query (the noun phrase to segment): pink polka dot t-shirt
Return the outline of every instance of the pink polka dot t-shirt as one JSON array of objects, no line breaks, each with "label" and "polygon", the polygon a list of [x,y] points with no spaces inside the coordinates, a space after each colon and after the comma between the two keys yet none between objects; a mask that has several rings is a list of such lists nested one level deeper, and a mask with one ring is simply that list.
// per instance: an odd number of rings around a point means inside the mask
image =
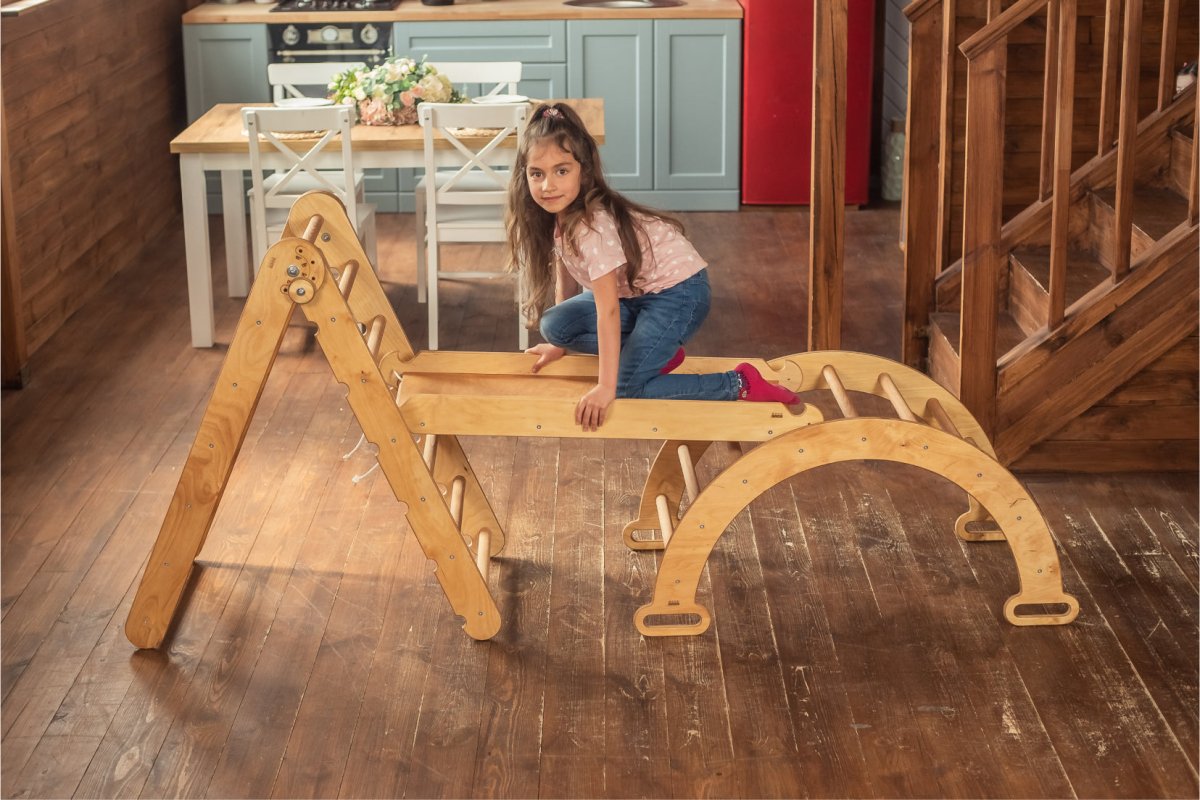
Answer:
[{"label": "pink polka dot t-shirt", "polygon": [[[642,223],[649,246],[644,250],[640,273],[636,281],[641,294],[658,293],[675,285],[704,269],[707,265],[687,239],[668,223],[658,218],[638,215],[637,220]],[[615,222],[606,209],[593,212],[591,227],[582,222],[576,228],[577,248],[565,247],[559,230],[555,232],[554,250],[571,276],[584,288],[591,289],[593,281],[623,266],[626,262]],[[637,294],[629,287],[624,268],[617,271],[618,297],[627,298]]]}]

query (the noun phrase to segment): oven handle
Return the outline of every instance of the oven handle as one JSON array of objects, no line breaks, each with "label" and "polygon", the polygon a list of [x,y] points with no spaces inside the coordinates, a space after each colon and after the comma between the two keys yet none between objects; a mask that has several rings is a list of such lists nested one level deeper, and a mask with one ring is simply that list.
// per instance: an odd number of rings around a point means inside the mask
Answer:
[{"label": "oven handle", "polygon": [[310,49],[308,50],[275,50],[276,55],[280,57],[304,57],[308,58],[335,55],[353,55],[386,56],[389,51],[380,49]]}]

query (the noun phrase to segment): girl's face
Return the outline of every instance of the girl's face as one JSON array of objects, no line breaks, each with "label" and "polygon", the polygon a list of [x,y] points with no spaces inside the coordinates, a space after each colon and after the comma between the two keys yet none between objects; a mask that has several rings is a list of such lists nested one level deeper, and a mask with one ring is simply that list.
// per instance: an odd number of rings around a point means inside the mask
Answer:
[{"label": "girl's face", "polygon": [[580,194],[582,167],[575,157],[549,139],[531,145],[525,172],[530,192],[535,202],[547,212],[557,214],[564,212]]}]

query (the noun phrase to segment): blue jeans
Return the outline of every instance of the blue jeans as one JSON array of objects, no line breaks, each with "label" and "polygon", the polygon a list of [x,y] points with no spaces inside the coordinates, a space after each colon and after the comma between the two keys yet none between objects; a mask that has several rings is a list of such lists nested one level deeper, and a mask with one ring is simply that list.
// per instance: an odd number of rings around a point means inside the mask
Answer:
[{"label": "blue jeans", "polygon": [[[690,339],[707,316],[712,298],[706,269],[663,291],[619,300],[621,340],[616,396],[626,398],[716,400],[737,400],[739,380],[735,372],[703,374],[659,374],[661,370],[680,347]],[[584,291],[545,311],[541,319],[540,332],[549,343],[580,353],[598,354],[597,317],[593,292]]]}]

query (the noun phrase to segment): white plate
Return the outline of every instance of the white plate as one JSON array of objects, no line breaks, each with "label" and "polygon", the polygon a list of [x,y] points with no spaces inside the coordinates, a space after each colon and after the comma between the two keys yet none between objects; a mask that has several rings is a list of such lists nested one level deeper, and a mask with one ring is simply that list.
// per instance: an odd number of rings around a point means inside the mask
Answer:
[{"label": "white plate", "polygon": [[294,97],[292,98],[283,98],[275,102],[275,107],[288,108],[308,108],[329,106],[333,104],[333,101],[327,98],[303,97]]},{"label": "white plate", "polygon": [[472,98],[472,102],[478,104],[505,104],[524,103],[529,101],[528,97],[521,95],[499,94],[495,95],[489,95]]}]

